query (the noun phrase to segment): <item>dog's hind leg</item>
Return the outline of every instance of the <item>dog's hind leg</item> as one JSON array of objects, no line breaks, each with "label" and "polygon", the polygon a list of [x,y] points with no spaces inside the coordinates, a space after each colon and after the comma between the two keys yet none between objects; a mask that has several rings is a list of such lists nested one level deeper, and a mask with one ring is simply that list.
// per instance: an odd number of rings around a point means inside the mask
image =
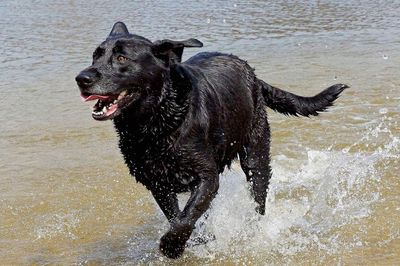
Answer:
[{"label": "dog's hind leg", "polygon": [[244,146],[242,150],[239,154],[240,162],[242,169],[247,177],[247,181],[251,184],[251,192],[255,200],[258,205],[256,209],[257,212],[263,215],[265,214],[265,206],[268,187],[271,173],[269,153],[270,143],[270,133],[268,124],[265,119],[262,123],[264,125],[258,125],[257,129],[253,133],[248,144]]}]

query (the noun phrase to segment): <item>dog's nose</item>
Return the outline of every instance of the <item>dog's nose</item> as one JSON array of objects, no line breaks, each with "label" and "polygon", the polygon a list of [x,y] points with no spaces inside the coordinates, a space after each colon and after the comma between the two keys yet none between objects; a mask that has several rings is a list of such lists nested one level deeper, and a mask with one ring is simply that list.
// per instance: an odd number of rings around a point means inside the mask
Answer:
[{"label": "dog's nose", "polygon": [[80,88],[88,88],[92,86],[98,78],[98,76],[96,72],[92,71],[83,71],[77,75],[75,79],[77,83]]}]

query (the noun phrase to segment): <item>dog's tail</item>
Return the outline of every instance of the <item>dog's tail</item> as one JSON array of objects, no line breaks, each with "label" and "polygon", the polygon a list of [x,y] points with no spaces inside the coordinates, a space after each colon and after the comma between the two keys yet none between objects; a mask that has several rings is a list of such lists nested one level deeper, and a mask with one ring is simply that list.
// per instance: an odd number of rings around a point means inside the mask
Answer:
[{"label": "dog's tail", "polygon": [[307,97],[299,96],[272,86],[261,80],[260,81],[263,96],[268,107],[269,107],[275,111],[282,113],[286,115],[290,115],[299,116],[297,115],[308,116],[313,115],[317,116],[319,112],[323,112],[330,106],[332,106],[334,101],[338,98],[340,94],[344,89],[349,88],[346,84],[337,84],[329,87],[318,94],[312,97]]}]

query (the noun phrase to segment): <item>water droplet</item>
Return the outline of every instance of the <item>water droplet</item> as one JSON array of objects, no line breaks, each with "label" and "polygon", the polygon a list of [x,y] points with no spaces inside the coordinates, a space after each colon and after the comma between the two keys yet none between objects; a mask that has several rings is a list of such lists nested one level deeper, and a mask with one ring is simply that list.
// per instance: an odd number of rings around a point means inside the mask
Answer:
[{"label": "water droplet", "polygon": [[386,108],[381,108],[380,110],[379,108],[379,113],[382,114],[386,114],[388,111],[388,109]]},{"label": "water droplet", "polygon": [[334,79],[335,80],[337,80],[337,76],[335,74]]},{"label": "water droplet", "polygon": [[388,59],[388,55],[384,54],[383,53],[382,57],[385,61],[386,60]]},{"label": "water droplet", "polygon": [[226,23],[226,19],[223,19],[223,23]]},{"label": "water droplet", "polygon": [[237,4],[232,5],[236,8],[237,6]]},{"label": "water droplet", "polygon": [[211,20],[209,17],[207,20],[207,24],[208,24],[212,21]]}]

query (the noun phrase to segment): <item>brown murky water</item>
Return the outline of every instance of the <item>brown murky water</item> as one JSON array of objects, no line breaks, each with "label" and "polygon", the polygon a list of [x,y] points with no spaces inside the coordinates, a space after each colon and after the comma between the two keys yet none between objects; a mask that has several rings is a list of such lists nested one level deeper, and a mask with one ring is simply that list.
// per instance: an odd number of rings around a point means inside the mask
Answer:
[{"label": "brown murky water", "polygon": [[[203,1],[190,3],[183,1],[94,1],[2,0],[0,4],[0,103],[2,107],[0,124],[0,265],[91,265],[184,264],[327,265],[400,265],[400,70],[400,3],[396,1],[249,1],[245,3],[232,1]],[[328,112],[316,118],[292,118],[269,112],[273,137],[272,152],[274,174],[268,198],[267,214],[262,218],[254,214],[253,205],[245,185],[244,177],[238,167],[222,176],[220,192],[214,202],[208,219],[199,223],[196,234],[214,235],[216,239],[204,245],[189,247],[181,259],[174,261],[163,258],[158,251],[158,240],[168,226],[148,192],[129,175],[117,148],[117,139],[111,122],[96,122],[91,118],[90,106],[81,103],[74,79],[75,74],[89,64],[92,51],[104,39],[116,20],[125,21],[131,31],[154,40],[162,38],[179,39],[196,37],[206,44],[202,51],[222,51],[237,54],[254,66],[259,77],[272,84],[302,95],[311,95],[334,83],[346,83],[351,86]],[[186,58],[199,51],[187,49]]]}]

